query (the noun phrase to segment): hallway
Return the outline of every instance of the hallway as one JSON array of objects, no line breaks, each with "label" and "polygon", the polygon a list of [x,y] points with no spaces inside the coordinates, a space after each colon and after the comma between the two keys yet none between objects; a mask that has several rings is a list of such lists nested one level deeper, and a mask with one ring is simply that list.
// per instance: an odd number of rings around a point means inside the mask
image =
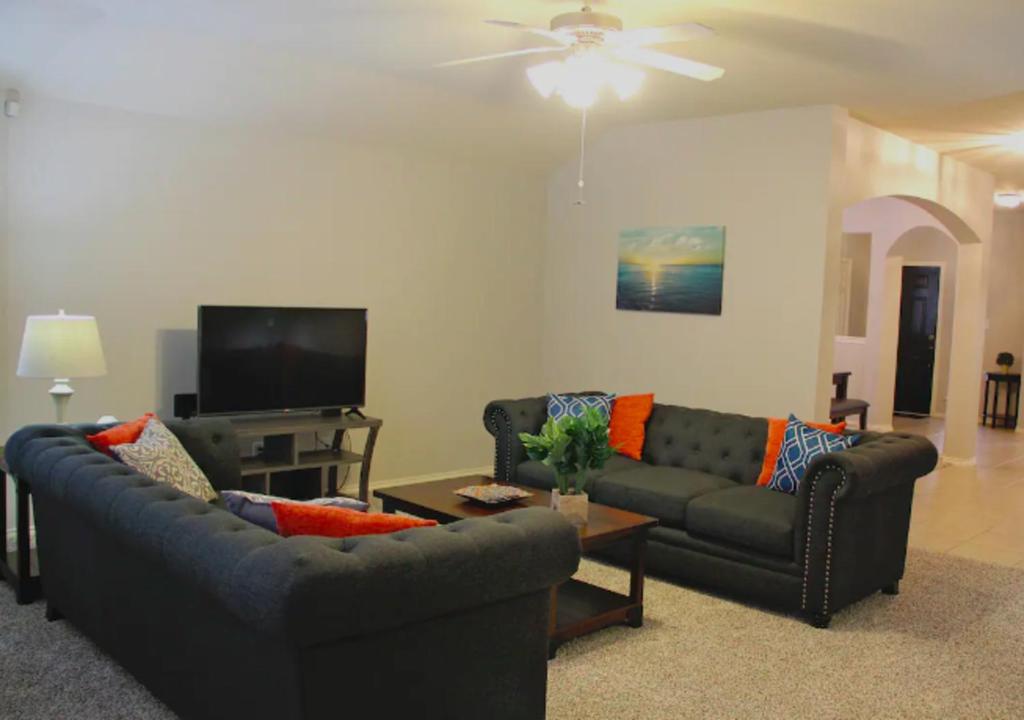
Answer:
[{"label": "hallway", "polygon": [[[909,542],[910,546],[1006,566],[1024,567],[1024,433],[978,427],[977,466],[944,465],[917,482]],[[925,435],[938,445],[943,440],[943,420],[932,418],[919,419],[896,417],[894,423],[896,430]]]}]

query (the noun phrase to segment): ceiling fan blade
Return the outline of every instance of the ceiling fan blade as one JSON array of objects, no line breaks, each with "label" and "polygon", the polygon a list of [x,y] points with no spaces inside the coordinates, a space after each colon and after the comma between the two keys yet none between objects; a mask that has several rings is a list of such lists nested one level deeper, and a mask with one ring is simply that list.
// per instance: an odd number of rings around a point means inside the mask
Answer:
[{"label": "ceiling fan blade", "polygon": [[546,29],[527,25],[518,22],[493,19],[483,20],[488,24],[523,31],[542,36],[555,41],[563,45],[571,45],[574,39],[569,35]]},{"label": "ceiling fan blade", "polygon": [[518,50],[450,61],[435,64],[434,67],[448,67],[474,63],[504,58],[531,54],[557,52],[561,52],[566,49],[563,47],[548,46],[544,47],[530,48]]},{"label": "ceiling fan blade", "polygon": [[638,47],[623,47],[615,50],[615,55],[625,61],[685,76],[705,81],[711,81],[719,78],[726,73],[724,69],[685,58]]},{"label": "ceiling fan blade", "polygon": [[642,46],[674,42],[680,42],[694,40],[709,37],[715,35],[715,31],[710,27],[697,23],[683,23],[674,25],[655,27],[642,27],[608,34],[608,41],[616,46]]}]

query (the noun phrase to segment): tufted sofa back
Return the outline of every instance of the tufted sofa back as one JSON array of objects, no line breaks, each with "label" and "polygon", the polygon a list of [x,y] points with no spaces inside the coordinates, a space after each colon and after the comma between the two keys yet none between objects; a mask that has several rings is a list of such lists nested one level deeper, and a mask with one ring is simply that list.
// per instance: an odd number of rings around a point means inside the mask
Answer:
[{"label": "tufted sofa back", "polygon": [[[73,602],[81,606],[112,589],[85,573],[61,572],[61,556],[73,554],[75,566],[89,567],[110,558],[89,557],[88,543],[99,536],[117,541],[119,548],[130,548],[157,573],[170,573],[175,582],[203,592],[251,626],[306,646],[421,620],[543,590],[564,581],[576,571],[579,559],[578,531],[558,515],[542,508],[526,508],[491,518],[475,518],[433,528],[416,528],[386,535],[336,539],[302,536],[285,539],[146,476],[95,450],[84,439],[96,426],[35,426],[23,427],[8,442],[5,454],[15,475],[29,482],[37,502],[37,519],[61,520],[40,524],[41,561],[48,560],[48,575],[58,590],[61,580],[86,583],[62,598],[65,610]],[[95,631],[104,632],[103,612],[95,610]],[[190,452],[189,438],[167,423]],[[189,421],[195,427],[221,421]]]},{"label": "tufted sofa back", "polygon": [[656,404],[648,422],[642,460],[648,464],[679,467],[709,473],[744,484],[754,484],[759,474],[764,457],[768,425],[766,419],[677,406]]},{"label": "tufted sofa back", "polygon": [[[240,450],[235,431],[230,421],[222,418],[196,418],[187,420],[162,420],[197,464],[217,491],[242,489]],[[77,424],[68,426],[30,426],[38,435],[64,438],[87,450],[93,450],[84,437],[109,428],[112,424]],[[8,454],[12,455],[19,444],[16,440],[13,445],[8,443]]]}]

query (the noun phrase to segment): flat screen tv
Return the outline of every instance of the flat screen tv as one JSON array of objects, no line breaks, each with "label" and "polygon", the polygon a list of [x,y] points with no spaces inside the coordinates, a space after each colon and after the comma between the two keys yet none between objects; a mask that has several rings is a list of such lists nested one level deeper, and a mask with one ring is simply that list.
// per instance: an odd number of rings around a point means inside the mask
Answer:
[{"label": "flat screen tv", "polygon": [[202,415],[256,413],[361,407],[365,401],[367,309],[296,308],[276,307],[200,306],[198,310],[198,413]]}]

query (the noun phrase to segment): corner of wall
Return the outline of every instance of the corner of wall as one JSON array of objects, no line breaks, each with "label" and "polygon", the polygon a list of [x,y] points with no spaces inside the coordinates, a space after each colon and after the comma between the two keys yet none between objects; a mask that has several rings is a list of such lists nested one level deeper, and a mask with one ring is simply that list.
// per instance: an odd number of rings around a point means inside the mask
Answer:
[{"label": "corner of wall", "polygon": [[[8,253],[8,186],[9,120],[4,114],[0,112],[0,338],[8,338],[8,300],[7,295],[10,284],[7,277]],[[0,444],[4,443],[9,432],[8,402],[9,364],[8,358],[10,351],[5,342],[0,344]],[[13,524],[13,500],[8,496],[6,514],[10,527],[4,528],[3,549],[6,554],[7,549],[8,535]]]},{"label": "corner of wall", "polygon": [[[7,292],[10,285],[7,278],[8,256],[8,234],[9,230],[8,213],[8,189],[9,119],[0,112],[0,338],[7,338],[9,321]],[[9,430],[8,419],[9,348],[3,347],[0,351],[0,440],[5,439]]]},{"label": "corner of wall", "polygon": [[827,207],[824,230],[825,246],[821,280],[822,306],[819,329],[819,343],[817,373],[814,400],[814,418],[822,420],[828,419],[832,394],[832,375],[835,351],[835,331],[838,297],[829,279],[838,277],[841,249],[842,225],[844,206],[844,182],[847,147],[847,137],[850,117],[847,109],[839,106],[831,106],[831,121],[826,193]]}]

